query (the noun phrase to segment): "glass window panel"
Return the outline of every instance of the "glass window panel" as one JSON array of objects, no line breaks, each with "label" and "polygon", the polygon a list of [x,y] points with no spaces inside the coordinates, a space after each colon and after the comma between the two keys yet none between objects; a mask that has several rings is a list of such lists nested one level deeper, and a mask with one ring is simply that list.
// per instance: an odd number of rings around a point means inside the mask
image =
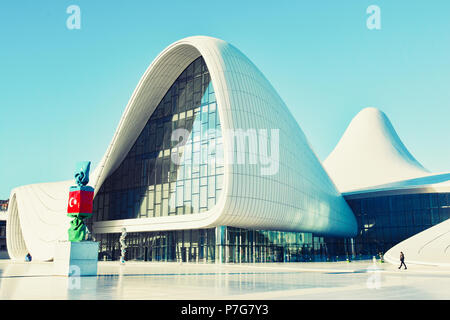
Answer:
[{"label": "glass window panel", "polygon": [[163,216],[167,216],[169,211],[169,200],[167,199],[163,199],[162,206],[162,214]]},{"label": "glass window panel", "polygon": [[179,186],[177,187],[176,198],[176,206],[178,207],[183,206],[184,197],[183,196],[183,186]]},{"label": "glass window panel", "polygon": [[424,225],[429,226],[431,225],[432,221],[432,217],[431,210],[429,209],[424,209],[423,211],[422,209],[423,215],[423,221]]},{"label": "glass window panel", "polygon": [[174,214],[176,214],[176,209],[175,198],[174,193],[169,200],[169,215]]},{"label": "glass window panel", "polygon": [[206,177],[208,174],[208,166],[206,165],[201,165],[200,168],[200,176],[202,177]]},{"label": "glass window panel", "polygon": [[448,204],[446,208],[441,208],[440,211],[440,217],[441,221],[444,221],[450,218],[450,207],[448,207]]},{"label": "glass window panel", "polygon": [[186,181],[184,188],[184,201],[190,201],[191,199],[192,192],[191,187],[191,181]]},{"label": "glass window panel", "polygon": [[439,195],[438,193],[438,199],[440,208],[441,207],[448,206],[450,205],[450,200],[449,202],[447,197],[448,195],[444,193],[440,193]]},{"label": "glass window panel", "polygon": [[423,215],[422,211],[416,210],[414,212],[414,224],[417,226],[423,226],[424,222],[423,221]]},{"label": "glass window panel", "polygon": [[200,207],[207,207],[207,188],[206,186],[202,186],[201,188],[200,186]]},{"label": "glass window panel", "polygon": [[193,194],[192,197],[192,205],[193,211],[194,213],[198,213],[199,212],[200,204],[200,199],[199,194]]},{"label": "glass window panel", "polygon": [[[101,219],[118,219],[159,216],[171,213],[187,213],[204,211],[214,205],[217,196],[216,188],[221,188],[222,177],[216,179],[215,174],[223,175],[223,167],[218,158],[217,150],[211,149],[216,141],[221,149],[221,138],[217,139],[215,132],[209,132],[208,129],[221,128],[215,101],[214,91],[204,59],[200,57],[185,69],[164,96],[118,169],[105,181],[94,201],[94,213]],[[170,140],[172,131],[179,128],[186,128],[190,133],[186,147],[174,148],[178,143]],[[180,152],[183,160],[189,160],[185,166],[178,166],[171,161],[171,152]],[[181,211],[175,210],[171,203],[182,206]],[[169,189],[169,182],[173,183],[174,189]],[[144,187],[144,192],[138,190],[137,187]],[[222,132],[218,132],[219,138]]]},{"label": "glass window panel", "polygon": [[193,179],[192,182],[192,193],[195,194],[199,193],[200,180],[198,179]]},{"label": "glass window panel", "polygon": [[164,198],[168,198],[169,194],[169,184],[167,183],[162,186],[163,190],[162,197]]},{"label": "glass window panel", "polygon": [[216,170],[215,159],[214,157],[210,157],[208,163],[208,176],[214,176],[216,174]]},{"label": "glass window panel", "polygon": [[217,175],[216,178],[216,187],[217,189],[221,189],[223,184],[223,175]]},{"label": "glass window panel", "polygon": [[161,185],[157,185],[157,187],[155,195],[155,202],[156,204],[160,204],[161,202],[162,196]]},{"label": "glass window panel", "polygon": [[[211,198],[215,197],[215,193],[216,189],[215,184],[215,178],[214,176],[210,176],[209,178],[208,176],[208,197]],[[207,206],[210,208],[212,207]]]},{"label": "glass window panel", "polygon": [[438,207],[438,198],[437,194],[432,194],[430,195],[431,199],[431,207],[435,208]]},{"label": "glass window panel", "polygon": [[185,214],[189,214],[193,213],[193,209],[190,201],[186,202],[185,202],[184,206],[185,212]]}]

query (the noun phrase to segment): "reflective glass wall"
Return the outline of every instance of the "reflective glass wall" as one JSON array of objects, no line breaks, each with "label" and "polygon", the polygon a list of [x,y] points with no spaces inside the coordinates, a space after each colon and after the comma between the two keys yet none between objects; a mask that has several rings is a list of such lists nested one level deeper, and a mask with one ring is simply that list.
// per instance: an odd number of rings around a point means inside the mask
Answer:
[{"label": "reflective glass wall", "polygon": [[371,197],[356,199],[346,198],[357,219],[359,230],[358,235],[354,240],[356,255],[361,257],[377,255],[379,253],[384,253],[398,243],[428,228],[450,218],[450,193],[424,193],[422,194],[412,194]]},{"label": "reflective glass wall", "polygon": [[[208,229],[150,232],[128,233],[125,240],[127,247],[126,260],[188,262],[219,262],[232,263],[289,262],[330,261],[343,260],[351,256],[350,242],[345,239],[325,239],[309,233],[304,233],[273,231],[251,230],[229,227],[218,227],[223,229],[223,237],[221,241],[216,228]],[[100,260],[119,260],[120,254],[119,232],[114,234],[97,234],[95,240],[100,242]]]},{"label": "reflective glass wall", "polygon": [[[198,230],[189,230],[150,232],[127,233],[125,240],[127,246],[126,251],[126,260],[149,261],[208,262],[214,262],[215,258],[215,238],[214,229],[202,229]],[[119,260],[121,253],[119,240],[120,234],[115,233],[113,234],[106,234],[96,235],[96,240],[100,242],[100,247],[99,260]]]},{"label": "reflective glass wall", "polygon": [[[225,227],[225,241],[221,244],[224,258],[223,262],[239,263],[280,262],[301,262],[324,261],[332,261],[346,259],[350,253],[346,245],[348,240],[344,239],[326,238],[309,233],[259,230],[252,230],[230,227]],[[219,251],[217,247],[217,255]]]},{"label": "reflective glass wall", "polygon": [[223,181],[223,153],[220,121],[218,113],[214,90],[206,64],[201,56],[183,71],[164,96],[119,168],[104,182],[94,201],[94,220],[98,221],[180,215],[205,212],[214,206],[221,192]]}]

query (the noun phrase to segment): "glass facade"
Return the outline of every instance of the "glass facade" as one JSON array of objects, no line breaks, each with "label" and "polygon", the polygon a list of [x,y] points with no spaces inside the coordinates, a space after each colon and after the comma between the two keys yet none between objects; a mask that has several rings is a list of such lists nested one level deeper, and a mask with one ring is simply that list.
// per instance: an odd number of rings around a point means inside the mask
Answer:
[{"label": "glass facade", "polygon": [[[128,233],[125,240],[127,245],[126,260],[188,262],[214,262],[239,263],[321,261],[341,260],[352,255],[349,241],[345,239],[327,239],[308,233],[251,230],[229,227],[216,227],[218,228],[170,231],[150,232]],[[99,260],[118,260],[120,256],[119,232],[111,234],[97,234],[95,240],[100,242],[100,249]]]},{"label": "glass facade", "polygon": [[349,250],[347,250],[347,240],[343,239],[325,238],[309,233],[277,231],[257,230],[252,230],[230,227],[225,227],[223,241],[215,241],[219,246],[215,248],[217,253],[222,252],[222,262],[241,263],[280,262],[301,262],[338,260],[343,259],[348,256]]},{"label": "glass facade", "polygon": [[[119,167],[104,183],[94,201],[94,221],[142,218],[199,213],[207,211],[214,206],[221,192],[223,181],[223,152],[220,121],[213,87],[205,62],[201,56],[184,70],[167,92],[155,110],[129,152]],[[183,129],[185,136],[172,141],[172,135],[176,129]]]},{"label": "glass facade", "polygon": [[359,229],[357,237],[354,238],[355,252],[358,257],[364,257],[376,255],[380,253],[384,253],[400,242],[430,227],[446,220],[450,218],[450,193],[423,193],[420,194],[391,195],[356,199],[346,198],[347,202],[353,211],[357,220]]},{"label": "glass facade", "polygon": [[[150,232],[128,233],[125,240],[127,246],[126,253],[126,260],[155,261],[204,262],[213,262],[215,258],[214,254],[215,250],[215,238],[214,229],[201,229],[199,230],[186,230],[172,231]],[[100,249],[99,260],[119,260],[121,253],[119,240],[120,234],[114,233],[112,234],[101,234],[96,236],[96,240],[100,242]]]}]

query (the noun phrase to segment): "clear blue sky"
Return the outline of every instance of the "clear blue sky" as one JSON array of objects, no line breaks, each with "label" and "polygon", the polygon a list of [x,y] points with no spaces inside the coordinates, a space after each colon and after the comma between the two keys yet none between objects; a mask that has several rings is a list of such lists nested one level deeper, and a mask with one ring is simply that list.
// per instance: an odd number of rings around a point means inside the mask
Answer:
[{"label": "clear blue sky", "polygon": [[[80,160],[91,160],[96,167],[111,139],[127,102],[144,71],[161,50],[176,40],[193,35],[207,35],[224,39],[237,47],[253,61],[269,80],[289,107],[322,161],[332,151],[353,116],[364,107],[373,106],[381,109],[388,115],[402,140],[416,158],[432,171],[450,171],[450,1],[363,0],[281,1],[214,1],[103,1],[99,0],[41,1],[2,0],[0,4],[0,106],[1,110],[0,199],[8,197],[12,187],[33,183],[71,179],[75,163]],[[366,26],[366,8],[373,3],[381,8],[381,30],[368,30]],[[66,29],[66,7],[76,3],[81,9],[81,30]]]}]

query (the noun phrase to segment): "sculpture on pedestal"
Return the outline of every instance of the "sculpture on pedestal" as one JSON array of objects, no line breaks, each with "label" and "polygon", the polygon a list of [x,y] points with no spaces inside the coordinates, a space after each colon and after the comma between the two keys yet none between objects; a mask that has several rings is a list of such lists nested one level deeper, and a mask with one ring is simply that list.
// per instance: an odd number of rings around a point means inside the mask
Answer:
[{"label": "sculpture on pedestal", "polygon": [[120,261],[122,264],[125,263],[125,256],[127,245],[126,247],[125,238],[127,234],[126,229],[127,228],[122,228],[122,233],[119,239],[119,240],[121,247],[121,254]]},{"label": "sculpture on pedestal", "polygon": [[75,173],[75,180],[78,186],[71,186],[69,193],[69,200],[68,204],[67,215],[74,219],[70,222],[70,226],[68,231],[69,241],[74,242],[78,242],[86,240],[86,236],[88,232],[87,228],[83,220],[92,216],[92,212],[94,192],[94,188],[87,186],[89,181],[90,161],[78,162]]},{"label": "sculpture on pedestal", "polygon": [[86,276],[93,276],[97,275],[98,254],[99,248],[99,242],[91,241],[85,238],[89,233],[85,224],[84,219],[92,216],[94,188],[87,186],[89,179],[90,161],[84,161],[77,164],[75,175],[76,186],[71,186],[69,190],[69,197],[67,211],[67,216],[72,218],[68,231],[68,241],[56,241],[53,261],[54,265],[53,275],[73,277]]}]

